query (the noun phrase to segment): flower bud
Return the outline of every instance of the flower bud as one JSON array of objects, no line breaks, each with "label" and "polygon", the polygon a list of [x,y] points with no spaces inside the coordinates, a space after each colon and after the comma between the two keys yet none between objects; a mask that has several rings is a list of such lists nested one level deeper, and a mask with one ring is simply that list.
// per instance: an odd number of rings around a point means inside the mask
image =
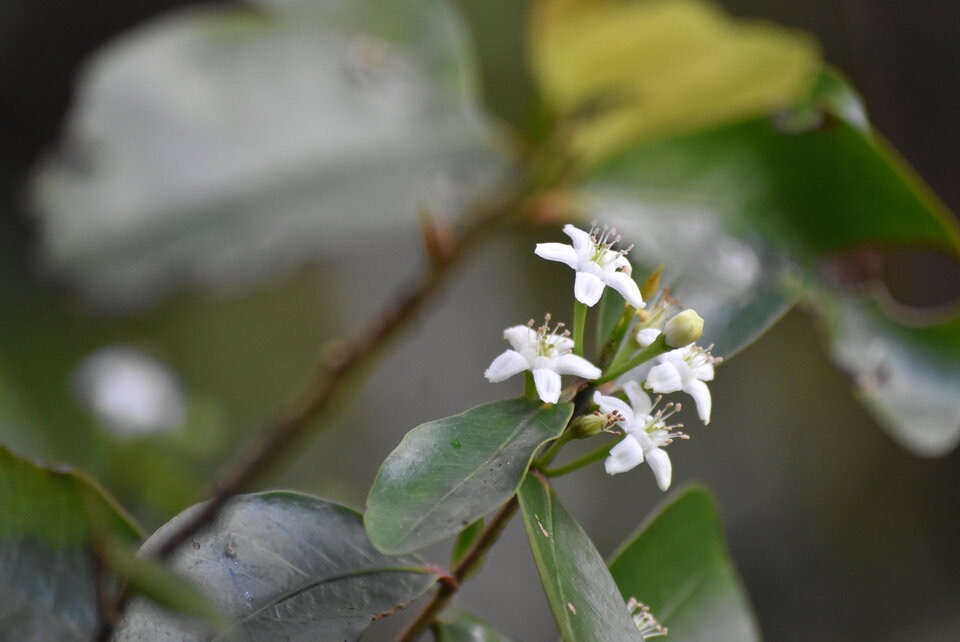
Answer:
[{"label": "flower bud", "polygon": [[692,309],[688,309],[676,315],[668,321],[663,332],[667,345],[673,348],[678,348],[686,346],[695,342],[702,336],[704,324],[704,320]]},{"label": "flower bud", "polygon": [[575,439],[584,439],[600,433],[607,429],[615,423],[610,416],[596,412],[595,413],[578,417],[571,423],[570,429]]}]

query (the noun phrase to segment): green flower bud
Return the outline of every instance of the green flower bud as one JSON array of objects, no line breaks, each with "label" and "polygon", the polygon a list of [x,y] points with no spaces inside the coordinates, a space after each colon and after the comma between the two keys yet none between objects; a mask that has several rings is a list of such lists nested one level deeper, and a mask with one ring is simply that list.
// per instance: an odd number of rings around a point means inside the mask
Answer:
[{"label": "green flower bud", "polygon": [[584,439],[600,433],[604,431],[615,423],[611,417],[607,415],[596,412],[595,413],[578,417],[571,424],[570,429],[574,438],[579,439]]},{"label": "green flower bud", "polygon": [[692,309],[688,309],[676,315],[668,321],[663,331],[665,340],[668,346],[675,348],[683,347],[695,342],[702,336],[704,324],[704,320]]}]

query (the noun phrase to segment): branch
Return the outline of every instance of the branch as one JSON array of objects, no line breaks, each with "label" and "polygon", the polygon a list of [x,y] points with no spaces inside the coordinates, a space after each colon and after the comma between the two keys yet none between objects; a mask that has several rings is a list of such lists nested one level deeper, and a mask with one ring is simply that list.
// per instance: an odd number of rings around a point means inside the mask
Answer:
[{"label": "branch", "polygon": [[[521,198],[511,190],[506,196],[478,207],[458,238],[442,252],[429,252],[431,266],[423,276],[391,305],[387,306],[372,324],[323,358],[313,383],[260,429],[259,438],[219,475],[209,494],[210,498],[202,508],[159,543],[153,556],[160,561],[167,558],[199,531],[213,522],[230,499],[246,488],[293,449],[308,434],[313,419],[330,408],[332,402],[349,388],[349,382],[378,357],[386,346],[409,324],[449,277],[454,267],[476,246],[490,230],[519,211]],[[105,619],[95,639],[107,642],[129,599],[129,594],[125,592],[118,596],[110,618]]]}]

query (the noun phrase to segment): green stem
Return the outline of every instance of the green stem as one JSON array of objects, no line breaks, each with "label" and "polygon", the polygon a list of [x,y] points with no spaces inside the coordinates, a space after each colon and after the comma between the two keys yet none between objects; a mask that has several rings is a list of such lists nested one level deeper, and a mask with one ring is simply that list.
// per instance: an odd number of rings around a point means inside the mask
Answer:
[{"label": "green stem", "polygon": [[568,429],[550,444],[541,456],[534,462],[533,467],[542,469],[549,465],[561,450],[563,446],[574,438],[572,431]]},{"label": "green stem", "polygon": [[611,366],[617,362],[616,358],[620,353],[620,349],[625,335],[637,311],[631,306],[625,305],[624,310],[614,327],[609,337],[604,345],[597,363],[600,368],[606,368]]},{"label": "green stem", "polygon": [[579,356],[583,356],[584,352],[584,338],[587,309],[587,305],[575,300],[574,309],[573,334],[574,344],[574,353]]},{"label": "green stem", "polygon": [[609,456],[610,449],[622,440],[623,435],[613,445],[607,444],[567,464],[553,468],[540,468],[540,472],[547,477],[556,477],[564,475],[601,460]]},{"label": "green stem", "polygon": [[642,350],[632,359],[621,365],[612,367],[599,379],[593,382],[596,386],[610,381],[633,369],[649,360],[672,350],[666,343],[665,336],[661,333],[654,342]]}]

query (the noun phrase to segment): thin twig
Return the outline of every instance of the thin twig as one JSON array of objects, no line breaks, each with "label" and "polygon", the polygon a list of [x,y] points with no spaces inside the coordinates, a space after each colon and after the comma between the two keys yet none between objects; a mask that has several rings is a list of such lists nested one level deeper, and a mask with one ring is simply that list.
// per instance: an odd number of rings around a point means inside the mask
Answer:
[{"label": "thin twig", "polygon": [[[387,307],[370,326],[323,359],[314,382],[258,431],[259,438],[219,475],[209,494],[210,499],[189,519],[168,535],[155,549],[154,558],[164,560],[199,531],[213,522],[230,499],[246,488],[292,450],[310,430],[312,420],[329,408],[334,400],[347,389],[349,381],[375,359],[389,342],[398,336],[450,276],[453,267],[468,254],[491,228],[517,213],[521,199],[512,192],[500,200],[489,203],[477,210],[453,246],[442,256],[431,256],[431,268],[392,305]],[[129,600],[129,594],[124,592],[117,598],[112,621],[105,621],[93,639],[107,642],[112,634],[113,622],[118,621]]]},{"label": "thin twig", "polygon": [[441,583],[428,604],[408,626],[398,636],[394,642],[413,642],[433,623],[436,617],[455,595],[466,577],[481,561],[490,548],[499,538],[502,532],[518,508],[518,498],[515,494],[494,516],[478,539],[453,570],[451,574],[455,581]]}]

